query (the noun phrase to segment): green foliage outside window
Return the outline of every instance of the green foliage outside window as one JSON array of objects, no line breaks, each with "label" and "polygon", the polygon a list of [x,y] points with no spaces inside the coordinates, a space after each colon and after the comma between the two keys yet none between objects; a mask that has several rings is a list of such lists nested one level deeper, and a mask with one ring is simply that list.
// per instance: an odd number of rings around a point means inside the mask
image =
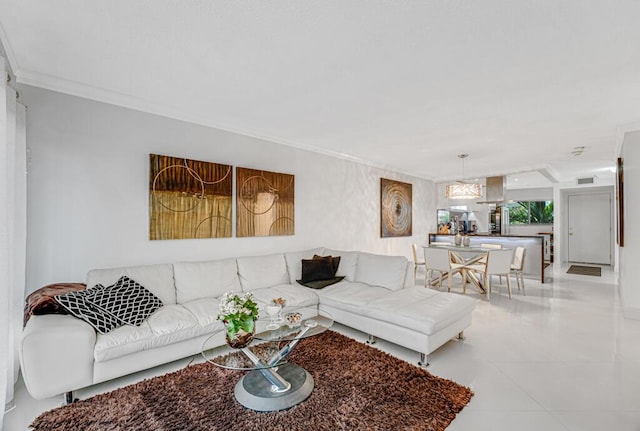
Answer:
[{"label": "green foliage outside window", "polygon": [[507,204],[507,207],[509,211],[509,224],[517,225],[522,224],[553,224],[553,201],[519,201]]}]

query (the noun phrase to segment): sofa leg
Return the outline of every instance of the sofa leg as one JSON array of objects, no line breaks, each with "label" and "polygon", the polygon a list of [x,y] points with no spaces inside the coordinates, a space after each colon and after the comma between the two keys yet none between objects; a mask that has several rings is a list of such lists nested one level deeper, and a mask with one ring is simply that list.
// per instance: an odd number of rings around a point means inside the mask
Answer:
[{"label": "sofa leg", "polygon": [[377,342],[377,338],[374,336],[370,334],[368,334],[368,337],[366,343],[370,345],[372,345],[376,343]]},{"label": "sofa leg", "polygon": [[65,402],[64,404],[66,405],[74,403],[80,401],[76,398],[74,398],[73,393],[73,391],[69,391],[64,394]]},{"label": "sofa leg", "polygon": [[418,365],[424,368],[428,367],[429,366],[428,359],[428,355],[423,353],[420,353],[420,359],[418,363]]},{"label": "sofa leg", "polygon": [[464,340],[465,339],[464,335],[464,331],[460,331],[458,334],[457,338],[460,340]]}]

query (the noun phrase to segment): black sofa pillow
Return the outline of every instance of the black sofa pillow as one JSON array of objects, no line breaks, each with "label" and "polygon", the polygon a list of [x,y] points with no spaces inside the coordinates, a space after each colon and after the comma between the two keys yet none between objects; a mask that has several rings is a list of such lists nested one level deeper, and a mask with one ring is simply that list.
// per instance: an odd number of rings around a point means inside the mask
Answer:
[{"label": "black sofa pillow", "polygon": [[307,282],[302,282],[302,280],[297,280],[298,283],[304,286],[315,289],[321,289],[328,286],[335,284],[343,280],[346,276],[338,276],[330,279],[324,280],[319,280]]},{"label": "black sofa pillow", "polygon": [[300,284],[315,289],[321,289],[330,285],[337,283],[345,278],[344,276],[336,277],[335,274],[338,268],[341,257],[323,256],[314,255],[313,259],[309,260],[302,259],[302,279],[296,281]]},{"label": "black sofa pillow", "polygon": [[302,275],[301,282],[308,282],[320,280],[327,280],[333,278],[335,273],[333,267],[332,259],[329,256],[328,258],[310,259],[302,259]]},{"label": "black sofa pillow", "polygon": [[340,256],[324,256],[314,255],[313,259],[331,259],[333,267],[333,275],[334,277],[339,267],[340,262],[341,258]]},{"label": "black sofa pillow", "polygon": [[125,325],[139,326],[153,313],[163,306],[161,300],[148,290],[130,278],[122,276],[117,282],[110,286],[97,285],[90,289],[55,296],[56,300],[72,315],[83,320],[91,325],[101,334],[105,334],[118,327]]}]

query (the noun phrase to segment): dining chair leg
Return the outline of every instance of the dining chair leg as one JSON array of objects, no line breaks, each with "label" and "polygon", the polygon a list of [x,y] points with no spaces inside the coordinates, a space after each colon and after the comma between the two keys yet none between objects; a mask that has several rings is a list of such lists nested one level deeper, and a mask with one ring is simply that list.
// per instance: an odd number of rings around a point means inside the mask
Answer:
[{"label": "dining chair leg", "polygon": [[451,270],[448,274],[448,292],[452,291],[451,290],[451,283],[452,275]]},{"label": "dining chair leg", "polygon": [[507,280],[508,296],[510,300],[511,298],[511,280],[509,276],[506,276]]},{"label": "dining chair leg", "polygon": [[466,294],[466,286],[468,281],[467,278],[467,273],[468,272],[464,271],[463,276],[463,294]]},{"label": "dining chair leg", "polygon": [[442,286],[442,274],[443,276],[442,272],[439,272],[439,290],[441,290]]},{"label": "dining chair leg", "polygon": [[486,288],[487,296],[488,301],[490,301],[491,291],[491,276],[488,276],[487,278],[486,274],[484,278],[485,280],[485,284]]},{"label": "dining chair leg", "polygon": [[525,291],[525,287],[524,282],[523,272],[521,270],[520,274],[522,289],[522,293],[524,297],[526,295]]}]

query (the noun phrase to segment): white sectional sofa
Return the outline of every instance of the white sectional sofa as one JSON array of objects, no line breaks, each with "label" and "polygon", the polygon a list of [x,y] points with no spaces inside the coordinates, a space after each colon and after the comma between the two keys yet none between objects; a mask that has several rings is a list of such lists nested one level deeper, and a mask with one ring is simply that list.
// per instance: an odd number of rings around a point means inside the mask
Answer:
[{"label": "white sectional sofa", "polygon": [[[465,297],[415,286],[414,265],[405,258],[318,248],[299,252],[217,260],[91,270],[87,275],[87,286],[111,285],[123,274],[136,281],[160,298],[164,305],[140,326],[123,326],[105,334],[99,334],[87,323],[69,315],[50,315],[32,316],[24,329],[20,352],[22,371],[27,390],[35,398],[40,399],[64,393],[70,398],[71,391],[199,353],[203,343],[212,333],[216,333],[206,348],[225,345],[224,332],[216,318],[219,311],[217,298],[227,291],[251,291],[261,306],[278,297],[286,298],[288,306],[295,307],[306,317],[315,315],[318,309],[331,315],[335,321],[421,353],[421,362],[426,365],[426,355],[432,352],[469,326],[476,300]],[[336,276],[345,276],[343,281],[322,289],[312,289],[299,285],[295,280],[301,278],[301,259],[312,259],[314,254],[342,256]]]}]

